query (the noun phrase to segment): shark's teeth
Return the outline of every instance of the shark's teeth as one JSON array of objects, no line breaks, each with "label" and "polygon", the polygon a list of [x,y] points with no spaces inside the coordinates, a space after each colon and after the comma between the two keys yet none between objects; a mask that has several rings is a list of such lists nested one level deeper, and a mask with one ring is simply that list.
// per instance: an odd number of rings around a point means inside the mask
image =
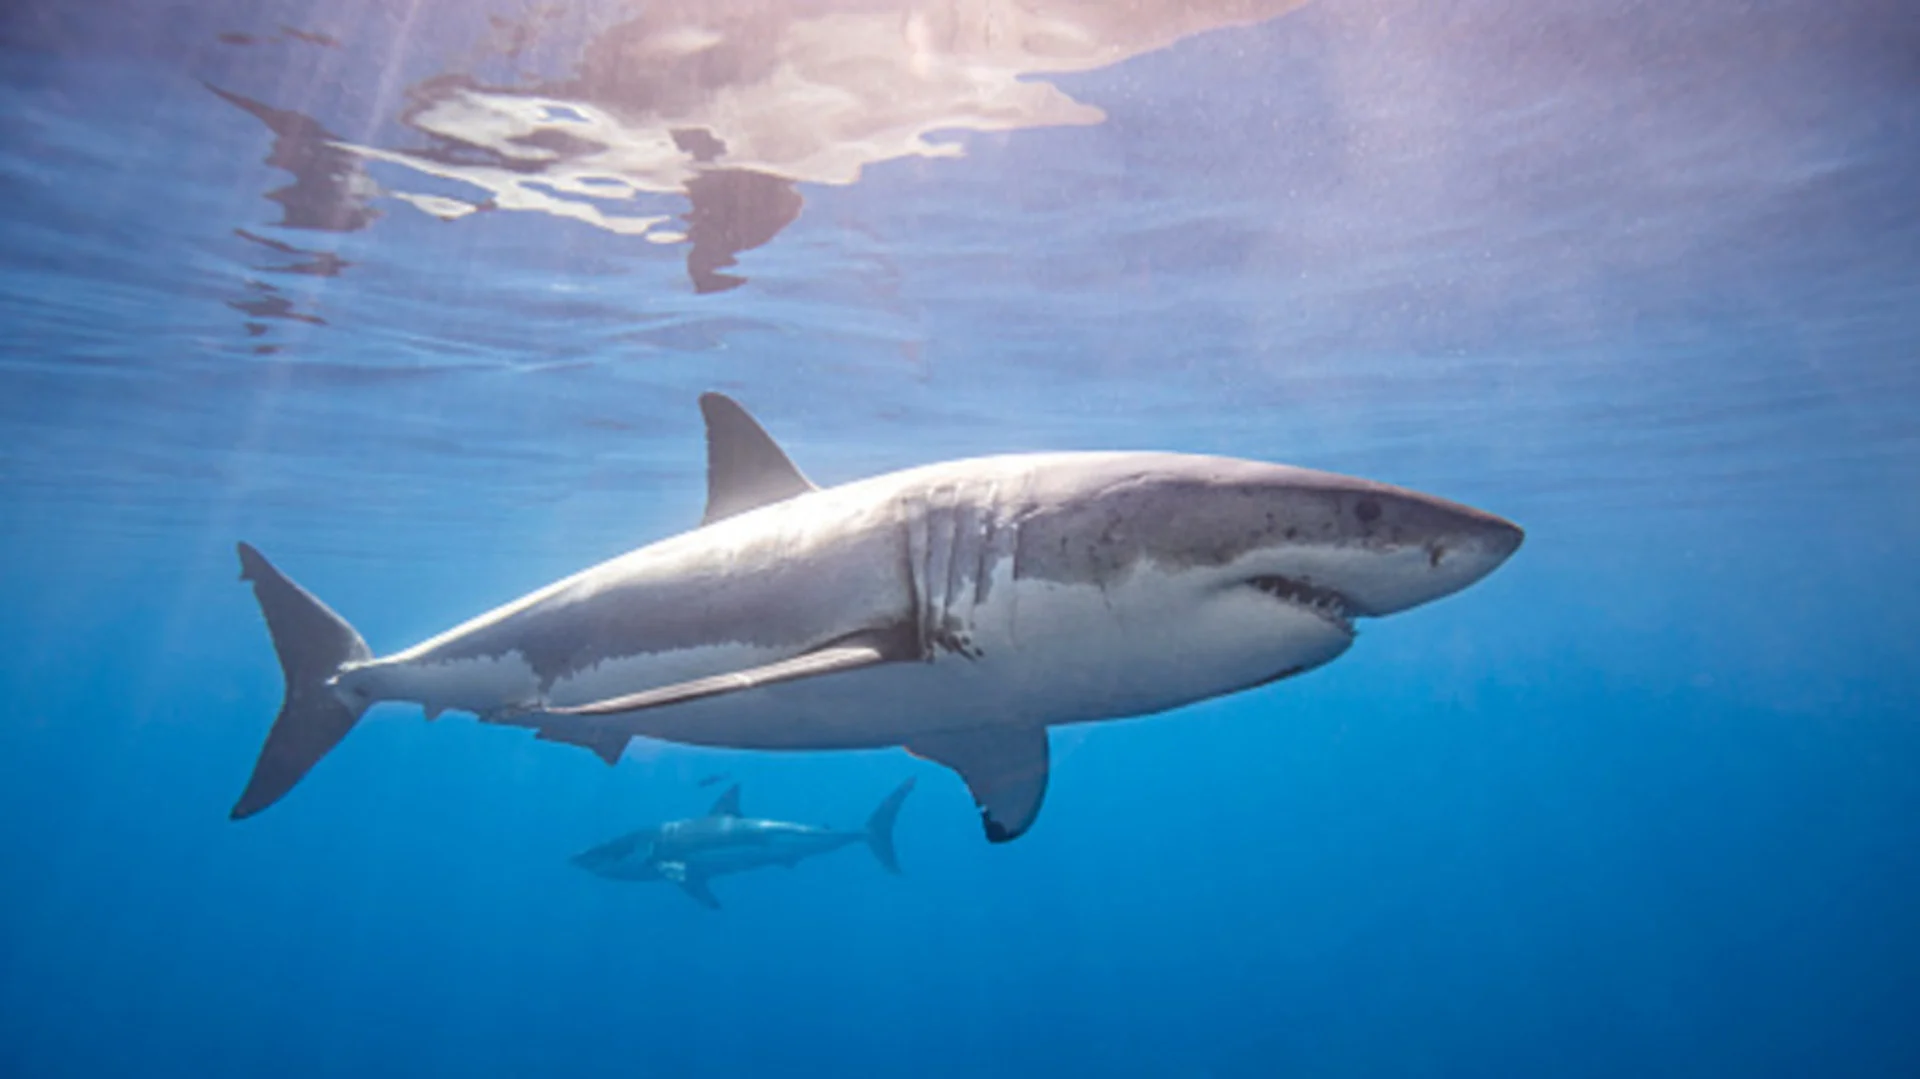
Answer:
[{"label": "shark's teeth", "polygon": [[1253,577],[1249,583],[1261,591],[1292,604],[1310,610],[1331,622],[1350,635],[1354,633],[1350,605],[1344,596],[1333,590],[1292,578],[1280,576]]}]

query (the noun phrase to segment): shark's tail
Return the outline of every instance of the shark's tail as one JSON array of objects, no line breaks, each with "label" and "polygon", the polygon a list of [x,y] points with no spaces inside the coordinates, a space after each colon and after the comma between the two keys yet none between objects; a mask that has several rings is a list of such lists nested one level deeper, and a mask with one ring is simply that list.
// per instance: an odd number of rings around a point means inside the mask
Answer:
[{"label": "shark's tail", "polygon": [[242,580],[250,581],[266,621],[285,677],[285,697],[246,787],[229,816],[238,820],[259,812],[285,795],[321,758],[343,739],[368,707],[368,701],[348,702],[328,682],[347,663],[369,659],[371,655],[362,638],[347,622],[275,568],[253,546],[238,544]]},{"label": "shark's tail", "polygon": [[910,777],[885,798],[869,817],[866,829],[867,841],[876,858],[887,871],[897,874],[901,872],[897,859],[894,843],[894,828],[902,804],[915,785],[915,779]]}]

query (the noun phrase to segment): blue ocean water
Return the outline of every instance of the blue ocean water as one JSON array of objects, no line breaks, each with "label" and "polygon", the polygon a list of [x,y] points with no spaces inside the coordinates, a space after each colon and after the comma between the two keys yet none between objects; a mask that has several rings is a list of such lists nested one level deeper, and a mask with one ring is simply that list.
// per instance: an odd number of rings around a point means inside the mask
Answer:
[{"label": "blue ocean water", "polygon": [[[676,1075],[1912,1075],[1920,1072],[1920,572],[1920,26],[1898,2],[1508,3],[1498,0],[1091,4],[297,2],[61,5],[25,0],[0,12],[0,486],[0,1073],[12,1076]],[[283,803],[242,823],[226,819],[280,700],[279,671],[232,545],[253,542],[387,651],[698,519],[705,494],[698,393],[738,396],[822,483],[963,455],[1049,449],[1164,448],[1289,462],[1377,478],[1484,507],[1529,529],[1513,561],[1461,595],[1366,626],[1351,654],[1302,678],[1154,718],[1057,730],[1048,803],[1030,835],[991,847],[957,778],[900,751],[756,755],[637,741],[617,767],[518,731],[383,705]],[[725,772],[756,814],[852,827],[909,775],[897,879],[859,850],[717,883],[718,914],[660,885],[621,885],[582,874],[567,857],[625,830],[703,811]]]}]

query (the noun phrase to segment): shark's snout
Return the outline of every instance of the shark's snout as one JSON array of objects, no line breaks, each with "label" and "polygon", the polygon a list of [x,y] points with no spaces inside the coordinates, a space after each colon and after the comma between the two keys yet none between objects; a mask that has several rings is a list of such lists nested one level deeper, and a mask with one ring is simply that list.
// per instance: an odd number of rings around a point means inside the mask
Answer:
[{"label": "shark's snout", "polygon": [[1502,562],[1513,554],[1524,542],[1525,534],[1523,529],[1515,523],[1493,516],[1488,541],[1490,547]]},{"label": "shark's snout", "polygon": [[1452,507],[1458,522],[1445,530],[1456,538],[1456,542],[1472,550],[1487,563],[1484,572],[1490,572],[1517,551],[1524,541],[1525,533],[1520,526],[1502,517],[1469,507]]},{"label": "shark's snout", "polygon": [[1494,514],[1429,496],[1406,493],[1393,509],[1401,523],[1397,538],[1378,552],[1376,564],[1344,589],[1356,614],[1376,617],[1404,611],[1465,589],[1492,573],[1523,544],[1525,532],[1518,525]]},{"label": "shark's snout", "polygon": [[1485,573],[1498,567],[1522,545],[1526,533],[1520,526],[1502,517],[1471,507],[1430,498],[1433,535],[1429,542],[1450,546],[1485,561]]}]

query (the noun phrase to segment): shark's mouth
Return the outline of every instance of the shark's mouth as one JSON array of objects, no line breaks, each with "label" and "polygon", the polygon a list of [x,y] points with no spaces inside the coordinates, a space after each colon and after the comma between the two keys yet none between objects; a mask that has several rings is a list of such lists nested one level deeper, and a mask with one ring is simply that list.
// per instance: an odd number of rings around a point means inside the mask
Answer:
[{"label": "shark's mouth", "polygon": [[1253,578],[1248,582],[1258,590],[1306,610],[1320,617],[1350,637],[1357,633],[1352,620],[1354,613],[1353,604],[1342,594],[1334,590],[1292,578],[1281,576],[1262,576]]}]

